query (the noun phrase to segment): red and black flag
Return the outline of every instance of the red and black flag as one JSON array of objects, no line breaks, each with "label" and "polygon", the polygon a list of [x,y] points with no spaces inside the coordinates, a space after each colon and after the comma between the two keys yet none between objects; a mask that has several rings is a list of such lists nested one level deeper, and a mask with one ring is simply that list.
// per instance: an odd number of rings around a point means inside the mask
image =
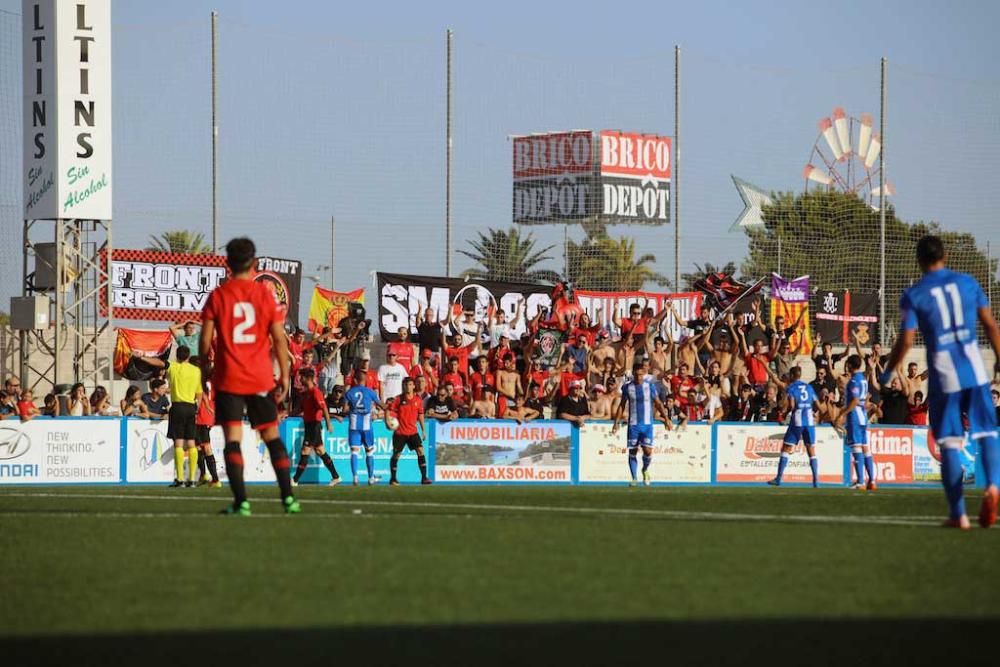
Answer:
[{"label": "red and black flag", "polygon": [[824,343],[847,344],[853,341],[855,331],[862,346],[878,340],[878,295],[874,292],[853,292],[845,290],[820,290],[814,297],[815,328],[817,333],[821,334]]},{"label": "red and black flag", "polygon": [[[128,380],[139,381],[148,380],[156,376],[159,369],[143,360],[143,357],[155,357],[164,362],[168,361],[171,350],[173,338],[170,331],[157,330],[143,330],[119,328],[117,332],[117,338],[114,359],[114,370],[120,376]],[[141,357],[135,356],[136,352],[141,353]]]}]

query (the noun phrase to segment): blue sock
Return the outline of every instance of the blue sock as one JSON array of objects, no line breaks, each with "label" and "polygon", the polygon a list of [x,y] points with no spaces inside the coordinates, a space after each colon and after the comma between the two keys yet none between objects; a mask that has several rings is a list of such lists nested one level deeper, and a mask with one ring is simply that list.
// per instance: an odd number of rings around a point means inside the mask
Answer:
[{"label": "blue sock", "polygon": [[875,481],[875,477],[873,459],[872,455],[864,456],[864,467],[868,477],[868,481],[873,483]]},{"label": "blue sock", "polygon": [[650,465],[652,459],[652,455],[643,455],[642,460],[642,470],[643,472],[647,471]]},{"label": "blue sock", "polygon": [[812,474],[813,485],[816,486],[818,485],[819,470],[818,467],[818,459],[813,455],[810,459],[810,467]]},{"label": "blue sock", "polygon": [[375,462],[373,454],[366,454],[366,466],[369,478],[373,478],[375,469]]},{"label": "blue sock", "polygon": [[962,483],[963,477],[963,470],[959,450],[954,448],[941,448],[941,467],[942,481],[949,507],[949,518],[958,520],[965,512]]},{"label": "blue sock", "polygon": [[987,437],[979,439],[980,451],[986,478],[986,486],[995,485],[1000,486],[1000,441],[994,437]]},{"label": "blue sock", "polygon": [[852,452],[858,484],[864,484],[864,457],[863,452]]},{"label": "blue sock", "polygon": [[632,480],[635,480],[637,477],[637,455],[635,451],[630,451],[628,455],[628,464]]},{"label": "blue sock", "polygon": [[358,475],[359,453],[353,450],[352,449],[350,457],[350,465],[352,477],[357,477]]},{"label": "blue sock", "polygon": [[775,479],[778,483],[781,481],[788,462],[789,457],[787,453],[783,452],[780,456],[777,475]]}]

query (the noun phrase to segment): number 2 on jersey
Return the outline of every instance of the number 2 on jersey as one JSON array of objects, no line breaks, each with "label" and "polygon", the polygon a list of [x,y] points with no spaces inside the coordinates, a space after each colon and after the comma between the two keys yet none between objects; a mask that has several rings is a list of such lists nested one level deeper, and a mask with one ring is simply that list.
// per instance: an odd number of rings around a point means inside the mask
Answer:
[{"label": "number 2 on jersey", "polygon": [[[952,329],[952,313],[954,313],[954,326],[959,327],[964,326],[964,316],[962,310],[962,302],[958,287],[955,283],[949,283],[944,288],[940,287],[934,287],[930,291],[936,302],[938,307],[942,325],[946,329]],[[945,297],[946,290],[951,302],[951,310],[949,310]]]},{"label": "number 2 on jersey", "polygon": [[248,302],[236,302],[233,307],[233,317],[243,321],[238,323],[233,327],[233,342],[236,344],[251,344],[256,342],[256,334],[248,331],[253,328],[256,322],[256,317],[254,308],[252,304]]}]

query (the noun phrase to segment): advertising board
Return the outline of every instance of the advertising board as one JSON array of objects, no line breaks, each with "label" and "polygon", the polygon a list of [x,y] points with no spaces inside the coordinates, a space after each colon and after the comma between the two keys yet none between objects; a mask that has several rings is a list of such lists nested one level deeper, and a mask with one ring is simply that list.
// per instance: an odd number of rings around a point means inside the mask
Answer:
[{"label": "advertising board", "polygon": [[468,483],[571,483],[571,460],[572,426],[566,421],[536,421],[520,425],[510,421],[479,420],[475,421],[460,420],[436,425],[435,446],[435,481],[439,483],[457,482]]},{"label": "advertising board", "polygon": [[[743,423],[717,424],[716,454],[717,458],[716,482],[765,482],[773,478],[776,474],[786,426],[779,424]],[[816,453],[819,465],[819,483],[844,483],[843,438],[831,427],[816,427]],[[799,444],[794,448],[784,475],[784,481],[792,483],[811,483],[812,479],[808,456],[803,445]]]},{"label": "advertising board", "polygon": [[120,430],[118,418],[64,418],[54,419],[38,418],[25,422],[6,420],[0,422],[0,484],[118,483],[120,479]]},{"label": "advertising board", "polygon": [[[683,429],[666,430],[660,423],[654,426],[653,459],[649,470],[653,483],[709,483],[711,479],[711,452],[712,426],[705,424],[692,424]],[[594,422],[585,424],[579,433],[579,482],[587,483],[629,482],[630,476],[627,461],[626,426],[621,426],[616,434],[611,434],[611,422]]]}]

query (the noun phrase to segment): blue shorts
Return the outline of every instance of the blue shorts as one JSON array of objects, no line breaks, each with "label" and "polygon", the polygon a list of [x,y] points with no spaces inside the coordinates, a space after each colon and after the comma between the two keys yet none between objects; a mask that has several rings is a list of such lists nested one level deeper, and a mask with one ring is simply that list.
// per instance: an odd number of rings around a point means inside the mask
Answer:
[{"label": "blue shorts", "polygon": [[637,425],[628,427],[627,438],[629,449],[634,449],[640,446],[653,447],[653,425]]},{"label": "blue shorts", "polygon": [[962,418],[964,413],[968,421],[968,431],[971,439],[978,440],[985,438],[997,439],[996,414],[992,401],[990,386],[986,384],[971,388],[948,394],[930,393],[928,414],[930,427],[936,441],[941,443],[950,439],[964,441],[966,431]]},{"label": "blue shorts", "polygon": [[783,440],[783,444],[788,445],[796,445],[802,440],[806,446],[811,446],[816,443],[815,426],[797,426],[790,423]]},{"label": "blue shorts", "polygon": [[372,430],[358,431],[360,430],[349,430],[349,446],[354,447],[364,446],[366,448],[370,448],[374,446],[374,434]]},{"label": "blue shorts", "polygon": [[846,435],[845,436],[845,446],[868,445],[867,430],[867,425],[849,417],[845,424]]}]

